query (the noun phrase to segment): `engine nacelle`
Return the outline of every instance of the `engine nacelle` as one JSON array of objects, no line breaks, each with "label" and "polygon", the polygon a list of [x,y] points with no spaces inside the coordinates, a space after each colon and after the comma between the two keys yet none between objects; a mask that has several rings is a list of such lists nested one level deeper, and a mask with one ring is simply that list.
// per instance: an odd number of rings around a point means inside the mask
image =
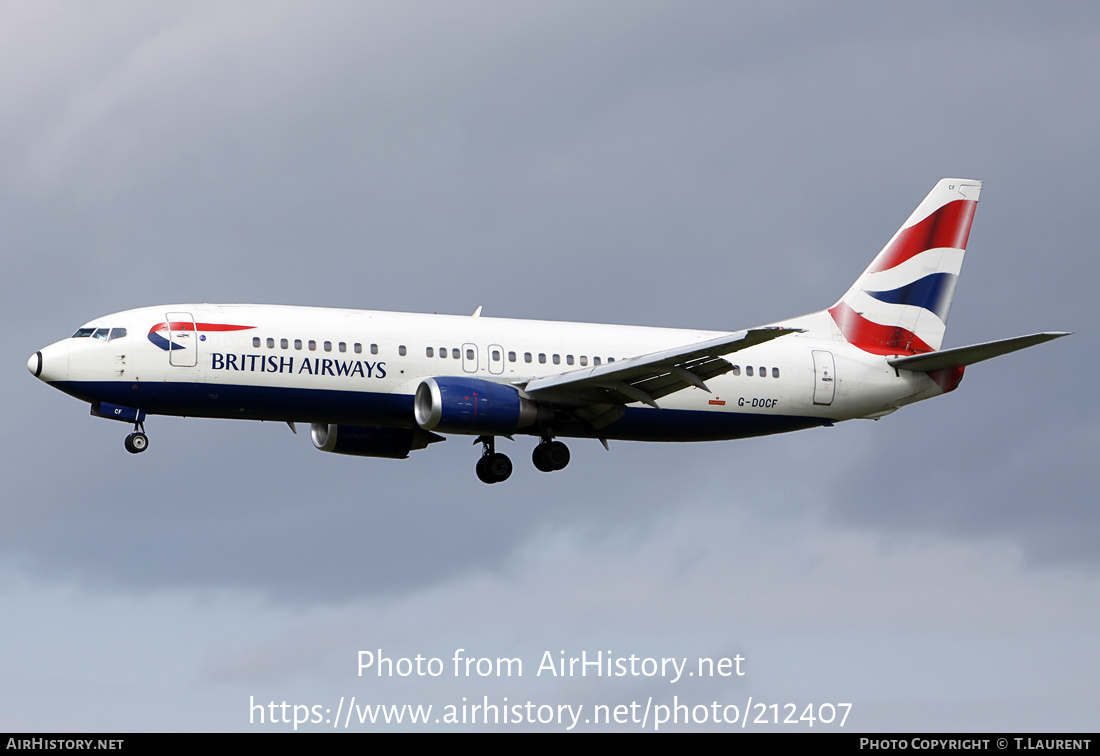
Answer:
[{"label": "engine nacelle", "polygon": [[311,438],[316,448],[328,452],[358,456],[381,457],[400,459],[406,458],[411,451],[426,448],[428,444],[445,439],[437,435],[414,428],[395,428],[348,425],[335,425],[315,423],[311,427]]},{"label": "engine nacelle", "polygon": [[474,378],[453,377],[425,378],[418,386],[414,401],[414,413],[417,424],[426,431],[475,435],[510,435],[520,428],[534,424],[538,418],[538,406],[533,402],[520,396],[519,391],[512,386]]}]

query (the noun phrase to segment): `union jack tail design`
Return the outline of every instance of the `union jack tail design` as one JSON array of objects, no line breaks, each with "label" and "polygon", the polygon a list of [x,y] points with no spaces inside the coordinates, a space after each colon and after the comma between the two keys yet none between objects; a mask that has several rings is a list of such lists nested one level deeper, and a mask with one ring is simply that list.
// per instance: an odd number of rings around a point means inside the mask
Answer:
[{"label": "union jack tail design", "polygon": [[828,311],[847,341],[867,352],[884,355],[904,355],[935,351],[941,347],[947,319],[961,267],[981,187],[981,181],[963,179],[943,179],[933,189],[845,295]]}]

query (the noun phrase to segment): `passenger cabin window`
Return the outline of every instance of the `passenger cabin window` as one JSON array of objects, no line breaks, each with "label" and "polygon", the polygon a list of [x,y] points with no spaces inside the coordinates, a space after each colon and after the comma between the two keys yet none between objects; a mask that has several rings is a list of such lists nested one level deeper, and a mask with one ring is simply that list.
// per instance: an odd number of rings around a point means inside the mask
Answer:
[{"label": "passenger cabin window", "polygon": [[325,341],[324,344],[324,351],[327,352],[331,352],[332,350],[332,343],[329,341]]},{"label": "passenger cabin window", "polygon": [[741,373],[741,369],[739,365],[734,365],[731,372],[735,376],[739,376]]},{"label": "passenger cabin window", "polygon": [[427,347],[426,350],[426,357],[430,358],[435,356],[434,355],[434,349],[431,347]]},{"label": "passenger cabin window", "polygon": [[466,352],[466,359],[469,360],[473,360],[474,358],[474,350],[472,349],[467,349]]},{"label": "passenger cabin window", "polygon": [[759,376],[762,377],[767,377],[767,369],[764,367],[760,367],[759,370]]},{"label": "passenger cabin window", "polygon": [[346,353],[347,347],[345,342],[339,342],[338,347],[339,352],[344,353]]},{"label": "passenger cabin window", "polygon": [[601,358],[597,356],[593,358],[593,365],[598,367],[601,363]]},{"label": "passenger cabin window", "polygon": [[274,348],[274,340],[271,336],[266,339],[268,349],[269,348]]},{"label": "passenger cabin window", "polygon": [[405,345],[400,345],[398,349],[398,352],[400,356],[405,356],[407,352],[406,347]]},{"label": "passenger cabin window", "polygon": [[296,350],[301,350],[303,347],[303,343],[301,339],[295,339],[294,344],[295,351]]},{"label": "passenger cabin window", "polygon": [[362,344],[357,342],[354,345],[354,351],[357,355],[362,353]]},{"label": "passenger cabin window", "polygon": [[280,348],[285,350],[289,348],[289,344],[288,339],[284,338],[283,337],[280,341]]},{"label": "passenger cabin window", "polygon": [[533,358],[532,357],[532,353],[528,352],[525,352],[524,357],[525,364],[526,363],[531,363]]},{"label": "passenger cabin window", "polygon": [[572,355],[567,355],[566,358],[566,364],[569,365],[573,365],[574,363],[574,356]]},{"label": "passenger cabin window", "polygon": [[546,354],[544,353],[539,353],[538,360],[540,364],[545,364],[546,362]]},{"label": "passenger cabin window", "polygon": [[378,345],[376,344],[371,344],[370,347],[370,352],[373,356],[378,354]]},{"label": "passenger cabin window", "polygon": [[493,349],[491,352],[491,359],[495,362],[501,361],[501,354],[499,350]]},{"label": "passenger cabin window", "polygon": [[252,341],[252,344],[254,348],[259,348],[261,345],[261,339],[258,337],[254,337]]},{"label": "passenger cabin window", "polygon": [[587,366],[588,364],[588,360],[587,356],[583,355],[579,358],[580,362],[580,366]]},{"label": "passenger cabin window", "polygon": [[457,348],[452,348],[451,353],[452,358],[455,359],[460,359],[460,350]]},{"label": "passenger cabin window", "polygon": [[779,378],[780,376],[779,372],[779,368],[773,366],[772,371],[772,377],[775,378]]},{"label": "passenger cabin window", "polygon": [[446,359],[448,356],[448,352],[447,348],[443,347],[442,346],[439,350],[440,356],[441,358]]},{"label": "passenger cabin window", "polygon": [[513,363],[517,361],[517,356],[515,351],[509,351],[508,356],[508,360]]},{"label": "passenger cabin window", "polygon": [[753,367],[751,366],[746,366],[746,375],[750,377],[753,376]]},{"label": "passenger cabin window", "polygon": [[554,365],[560,364],[560,356],[557,354],[553,354],[552,357],[552,361]]},{"label": "passenger cabin window", "polygon": [[311,351],[316,351],[316,346],[317,348],[316,341],[314,340],[309,340],[308,343],[308,349]]}]

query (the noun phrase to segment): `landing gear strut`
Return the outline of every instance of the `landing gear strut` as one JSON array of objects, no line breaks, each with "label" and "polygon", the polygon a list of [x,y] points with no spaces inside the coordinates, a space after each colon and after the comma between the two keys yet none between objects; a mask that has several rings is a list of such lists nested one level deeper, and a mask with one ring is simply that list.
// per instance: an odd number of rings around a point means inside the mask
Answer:
[{"label": "landing gear strut", "polygon": [[567,446],[563,443],[558,441],[551,441],[547,438],[536,446],[533,452],[532,459],[535,467],[542,472],[551,472],[563,469],[568,463],[570,459],[570,453]]},{"label": "landing gear strut", "polygon": [[485,483],[490,484],[504,481],[511,475],[513,467],[511,460],[504,453],[495,453],[495,438],[491,436],[479,436],[474,443],[482,442],[483,446],[482,456],[475,467],[478,478]]},{"label": "landing gear strut", "polygon": [[125,440],[124,445],[127,451],[133,454],[141,453],[147,449],[149,444],[148,438],[144,431],[143,423],[136,423],[134,432],[128,435]]}]

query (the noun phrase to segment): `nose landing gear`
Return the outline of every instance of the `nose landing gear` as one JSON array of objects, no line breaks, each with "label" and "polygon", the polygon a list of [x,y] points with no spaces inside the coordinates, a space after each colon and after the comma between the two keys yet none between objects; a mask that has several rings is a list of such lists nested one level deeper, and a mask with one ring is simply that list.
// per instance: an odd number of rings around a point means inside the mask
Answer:
[{"label": "nose landing gear", "polygon": [[124,445],[127,451],[133,454],[141,453],[148,448],[149,441],[147,436],[144,431],[143,423],[136,423],[134,432],[128,435],[125,440]]}]

